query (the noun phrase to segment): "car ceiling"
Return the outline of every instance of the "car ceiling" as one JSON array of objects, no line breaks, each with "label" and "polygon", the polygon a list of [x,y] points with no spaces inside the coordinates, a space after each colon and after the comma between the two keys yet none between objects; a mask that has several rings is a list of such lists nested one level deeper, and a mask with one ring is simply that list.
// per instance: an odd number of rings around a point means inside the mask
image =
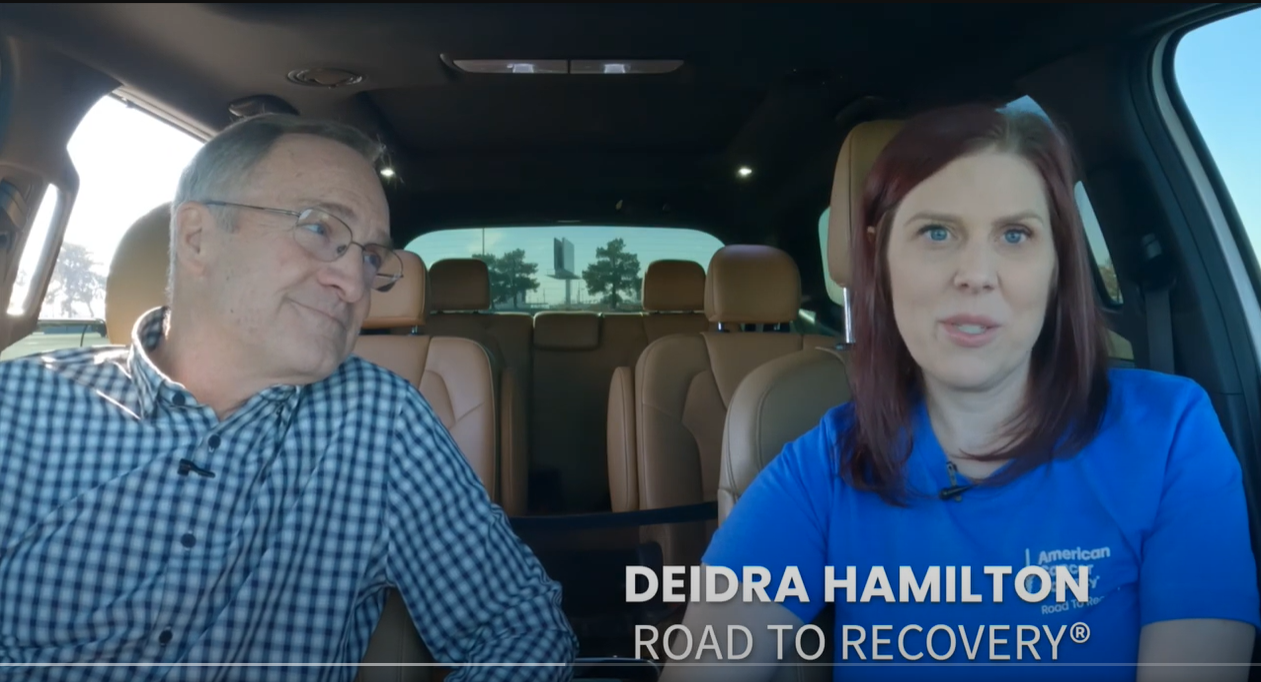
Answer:
[{"label": "car ceiling", "polygon": [[[326,116],[354,122],[387,142],[397,177],[389,183],[396,241],[403,242],[421,232],[455,226],[583,221],[603,224],[682,225],[705,229],[728,241],[767,239],[782,208],[809,197],[824,205],[835,153],[850,117],[892,114],[963,97],[1018,97],[1011,84],[1021,75],[1075,51],[1152,27],[1196,8],[1193,4],[1100,5],[576,4],[30,4],[0,6],[5,31],[45,42],[119,81],[124,95],[206,134],[230,123],[229,103],[252,96],[274,95],[308,116]],[[443,59],[683,59],[680,70],[664,75],[494,75],[461,73]],[[294,84],[286,74],[312,68],[340,68],[362,75],[362,83],[333,89]],[[741,164],[755,170],[748,179],[736,176]]]}]

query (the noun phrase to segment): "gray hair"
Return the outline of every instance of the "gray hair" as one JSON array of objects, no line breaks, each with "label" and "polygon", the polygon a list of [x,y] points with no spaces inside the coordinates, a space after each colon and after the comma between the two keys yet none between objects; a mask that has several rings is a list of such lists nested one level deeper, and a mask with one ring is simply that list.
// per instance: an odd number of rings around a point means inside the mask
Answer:
[{"label": "gray hair", "polygon": [[[248,118],[231,125],[209,140],[194,156],[180,177],[171,207],[171,248],[168,270],[167,301],[173,296],[175,269],[175,218],[178,207],[188,201],[230,200],[248,181],[250,173],[282,136],[297,134],[313,135],[340,143],[359,153],[376,169],[385,158],[385,146],[351,125],[329,120],[310,119],[288,114],[266,114]],[[226,229],[233,229],[232,211],[211,207]]]}]

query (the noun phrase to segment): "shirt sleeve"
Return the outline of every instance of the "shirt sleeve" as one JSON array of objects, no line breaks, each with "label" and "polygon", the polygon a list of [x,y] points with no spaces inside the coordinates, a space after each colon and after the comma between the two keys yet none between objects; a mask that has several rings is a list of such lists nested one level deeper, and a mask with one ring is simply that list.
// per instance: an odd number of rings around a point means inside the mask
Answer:
[{"label": "shirt sleeve", "polygon": [[398,587],[424,643],[438,662],[471,663],[558,663],[564,666],[500,667],[457,667],[446,680],[568,680],[578,642],[561,608],[561,588],[547,574],[531,550],[515,535],[503,511],[491,502],[484,488],[448,432],[421,397],[413,392],[397,419],[388,486],[389,557],[386,563],[388,578]]},{"label": "shirt sleeve", "polygon": [[1240,464],[1226,437],[1207,394],[1197,384],[1175,430],[1165,470],[1162,494],[1153,525],[1143,541],[1140,586],[1141,625],[1168,620],[1198,618],[1237,620],[1261,627],[1255,559],[1250,545],[1249,522]]},{"label": "shirt sleeve", "polygon": [[707,565],[730,568],[739,578],[745,567],[764,567],[772,578],[765,592],[774,600],[786,570],[793,566],[799,571],[808,601],[787,595],[781,603],[804,622],[810,623],[824,607],[824,568],[827,561],[827,541],[834,483],[837,479],[831,456],[836,448],[836,431],[832,425],[840,408],[834,408],[815,428],[790,443],[758,474],[715,533],[703,558]]}]

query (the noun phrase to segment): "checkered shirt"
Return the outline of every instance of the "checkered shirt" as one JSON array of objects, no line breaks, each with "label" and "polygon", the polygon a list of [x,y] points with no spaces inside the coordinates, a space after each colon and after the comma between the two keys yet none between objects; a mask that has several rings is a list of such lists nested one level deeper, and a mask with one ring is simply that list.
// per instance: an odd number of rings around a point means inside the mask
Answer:
[{"label": "checkered shirt", "polygon": [[[258,393],[224,421],[160,372],[148,355],[163,338],[164,309],[156,309],[138,321],[130,345],[63,350],[0,363],[0,679],[112,680],[351,680],[356,665],[309,667],[173,666],[169,664],[359,663],[392,586],[402,594],[424,642],[438,661],[471,663],[572,662],[577,643],[560,607],[560,589],[516,535],[423,397],[406,380],[353,356],[325,380],[304,387],[274,386]],[[567,667],[458,667],[446,680],[568,680]],[[139,668],[15,664],[147,663]]]}]

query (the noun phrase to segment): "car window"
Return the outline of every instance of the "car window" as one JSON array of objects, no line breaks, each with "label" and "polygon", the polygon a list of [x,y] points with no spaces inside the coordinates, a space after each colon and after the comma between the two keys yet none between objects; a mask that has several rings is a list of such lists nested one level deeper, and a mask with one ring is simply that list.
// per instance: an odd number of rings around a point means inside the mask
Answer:
[{"label": "car window", "polygon": [[1261,48],[1257,48],[1257,39],[1261,34],[1261,11],[1251,10],[1226,17],[1192,30],[1184,36],[1177,46],[1174,56],[1174,76],[1177,87],[1238,214],[1248,243],[1255,253],[1261,241],[1261,194],[1255,190],[1261,182],[1261,131],[1257,123],[1257,113],[1261,104],[1261,71],[1256,68],[1257,59],[1261,58]]},{"label": "car window", "polygon": [[724,244],[714,236],[697,230],[677,228],[561,225],[557,226],[474,228],[440,230],[420,236],[404,248],[419,255],[429,267],[440,260],[452,258],[477,258],[489,264],[493,310],[529,311],[553,310],[642,311],[641,294],[643,272],[652,261],[667,259],[692,260],[707,268],[711,258]]},{"label": "car window", "polygon": [[[123,235],[133,222],[156,206],[172,198],[180,174],[202,144],[200,140],[110,95],[91,107],[66,147],[80,178],[79,192],[72,210],[47,293],[40,308],[40,325],[36,332],[3,350],[0,360],[54,349],[107,343],[103,325],[90,323],[104,320],[104,287],[109,264]],[[48,195],[41,204],[31,238],[21,260],[10,307],[23,304],[27,296],[34,262],[38,262],[40,234],[46,233],[56,195]]]}]

